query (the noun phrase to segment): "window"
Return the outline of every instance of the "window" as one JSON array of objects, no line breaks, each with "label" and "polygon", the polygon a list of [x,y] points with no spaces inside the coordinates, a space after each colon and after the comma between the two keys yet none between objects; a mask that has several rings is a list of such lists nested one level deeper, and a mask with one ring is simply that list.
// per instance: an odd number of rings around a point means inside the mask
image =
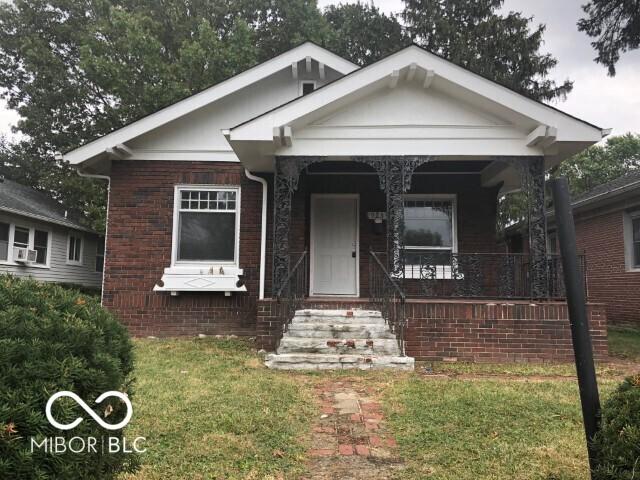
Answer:
[{"label": "window", "polygon": [[37,253],[35,263],[45,265],[47,262],[48,240],[49,235],[48,232],[39,230],[34,230],[34,249]]},{"label": "window", "polygon": [[95,272],[103,272],[104,266],[105,241],[104,237],[99,237],[97,243],[96,251],[96,255]]},{"label": "window", "polygon": [[631,219],[632,223],[632,264],[634,268],[640,268],[640,215],[639,215]]},{"label": "window", "polygon": [[68,240],[67,263],[72,264],[82,264],[82,239],[80,236],[73,234],[69,234]]},{"label": "window", "polygon": [[13,246],[19,248],[29,248],[29,236],[30,232],[28,228],[20,227],[15,225],[14,233],[14,237]]},{"label": "window", "polygon": [[548,252],[550,255],[554,255],[558,254],[558,249],[557,236],[555,232],[552,232],[548,234]]},{"label": "window", "polygon": [[404,201],[404,215],[405,219],[404,240],[406,251],[405,278],[420,278],[421,272],[420,266],[426,263],[435,267],[439,278],[451,278],[452,260],[451,254],[457,252],[456,225],[456,206],[455,195],[407,195]]},{"label": "window", "polygon": [[7,261],[8,259],[9,235],[10,225],[6,223],[0,223],[0,261]]},{"label": "window", "polygon": [[300,89],[300,93],[303,97],[304,96],[311,93],[315,90],[316,84],[314,81],[304,81],[302,82],[301,83]]},{"label": "window", "polygon": [[177,204],[177,231],[175,237],[178,245],[174,245],[174,258],[176,263],[192,263],[213,262],[231,264],[237,263],[237,254],[239,235],[239,188],[231,188],[179,187],[176,192]]},{"label": "window", "polygon": [[451,197],[438,196],[422,197],[407,196],[404,201],[404,215],[405,219],[404,240],[407,249],[433,250],[455,251],[455,199]]}]

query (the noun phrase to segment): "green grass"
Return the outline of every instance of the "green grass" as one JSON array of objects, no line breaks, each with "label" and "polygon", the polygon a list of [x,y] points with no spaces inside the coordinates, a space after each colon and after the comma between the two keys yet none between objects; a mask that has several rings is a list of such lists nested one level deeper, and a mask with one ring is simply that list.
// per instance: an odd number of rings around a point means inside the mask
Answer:
[{"label": "green grass", "polygon": [[269,371],[263,367],[259,358],[241,341],[191,340],[136,340],[136,377],[133,419],[126,433],[127,437],[143,436],[147,438],[147,452],[142,455],[143,468],[134,476],[123,477],[129,479],[250,479],[289,478],[302,471],[305,448],[302,440],[310,427],[310,415],[314,414],[313,401],[302,379]]},{"label": "green grass", "polygon": [[[430,368],[433,373],[438,374],[444,374],[453,376],[460,375],[502,375],[524,377],[576,377],[576,366],[572,363],[513,363],[493,364],[458,362],[453,363],[443,362],[434,362],[422,364],[419,366]],[[596,369],[598,376],[625,376],[626,370],[618,366],[604,363],[596,364]]]},{"label": "green grass", "polygon": [[610,355],[621,358],[634,361],[640,361],[640,330],[636,329],[609,327],[608,336]]},{"label": "green grass", "polygon": [[[402,475],[403,479],[459,480],[483,480],[508,478],[517,480],[550,479],[574,480],[589,478],[577,386],[575,382],[563,380],[532,382],[505,380],[426,380],[414,375],[409,381],[396,383],[385,395],[385,404],[402,454],[409,466]],[[617,382],[600,379],[601,391],[609,392]]]}]

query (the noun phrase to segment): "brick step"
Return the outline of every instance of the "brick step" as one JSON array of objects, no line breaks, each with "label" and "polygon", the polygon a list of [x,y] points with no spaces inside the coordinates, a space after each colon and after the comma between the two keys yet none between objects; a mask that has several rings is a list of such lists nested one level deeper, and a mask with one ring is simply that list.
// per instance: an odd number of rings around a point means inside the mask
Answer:
[{"label": "brick step", "polygon": [[290,353],[288,354],[268,354],[265,362],[266,366],[272,369],[291,370],[329,370],[352,369],[368,370],[369,369],[391,369],[411,371],[414,369],[414,359],[410,357],[378,355],[351,355],[323,354],[313,353],[309,354],[301,353]]},{"label": "brick step", "polygon": [[372,324],[368,323],[362,324],[339,324],[317,323],[300,323],[292,322],[287,333],[288,337],[314,338],[353,339],[396,339],[395,335],[391,332],[385,324]]},{"label": "brick step", "polygon": [[277,351],[279,354],[288,353],[352,354],[384,355],[399,356],[400,352],[396,339],[348,339],[322,338],[309,338],[285,336],[282,339]]}]

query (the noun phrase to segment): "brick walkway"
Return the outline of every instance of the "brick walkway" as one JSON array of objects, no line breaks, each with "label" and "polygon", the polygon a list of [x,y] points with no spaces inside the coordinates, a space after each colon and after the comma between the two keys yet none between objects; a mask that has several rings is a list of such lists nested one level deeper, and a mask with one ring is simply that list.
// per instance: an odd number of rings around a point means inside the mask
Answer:
[{"label": "brick walkway", "polygon": [[316,389],[320,404],[320,410],[316,424],[313,428],[308,473],[304,478],[309,480],[328,479],[365,479],[370,480],[395,478],[403,467],[403,463],[397,456],[396,441],[386,428],[383,412],[380,404],[367,388],[349,380],[342,381],[329,381],[322,384]]}]

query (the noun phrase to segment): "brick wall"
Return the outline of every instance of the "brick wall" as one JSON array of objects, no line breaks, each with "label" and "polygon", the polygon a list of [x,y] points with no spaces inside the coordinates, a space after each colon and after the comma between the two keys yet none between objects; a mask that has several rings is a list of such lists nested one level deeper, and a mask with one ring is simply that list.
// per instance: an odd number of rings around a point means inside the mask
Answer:
[{"label": "brick wall", "polygon": [[[103,300],[105,306],[115,312],[135,335],[167,335],[222,334],[253,335],[255,331],[255,312],[258,289],[262,185],[246,178],[242,166],[235,163],[148,161],[114,161],[112,167],[104,293]],[[225,297],[222,292],[205,292],[183,293],[174,297],[166,293],[153,292],[153,288],[171,262],[174,188],[175,184],[212,184],[241,186],[240,267],[245,269],[247,292]]]},{"label": "brick wall", "polygon": [[590,211],[586,213],[575,215],[577,243],[578,251],[586,253],[587,267],[588,289],[589,297],[592,301],[605,304],[609,323],[617,325],[631,325],[640,326],[640,272],[627,272],[625,266],[625,257],[623,227],[623,217],[624,213],[623,204]]},{"label": "brick wall", "polygon": [[[441,360],[445,358],[454,358],[460,361],[489,362],[519,362],[574,361],[567,307],[564,303],[540,303],[516,302],[505,304],[482,301],[465,301],[447,302],[408,300],[407,307],[408,324],[406,335],[406,353],[420,360]],[[588,308],[591,333],[595,357],[603,359],[607,357],[606,316],[604,305],[590,304]]]}]

